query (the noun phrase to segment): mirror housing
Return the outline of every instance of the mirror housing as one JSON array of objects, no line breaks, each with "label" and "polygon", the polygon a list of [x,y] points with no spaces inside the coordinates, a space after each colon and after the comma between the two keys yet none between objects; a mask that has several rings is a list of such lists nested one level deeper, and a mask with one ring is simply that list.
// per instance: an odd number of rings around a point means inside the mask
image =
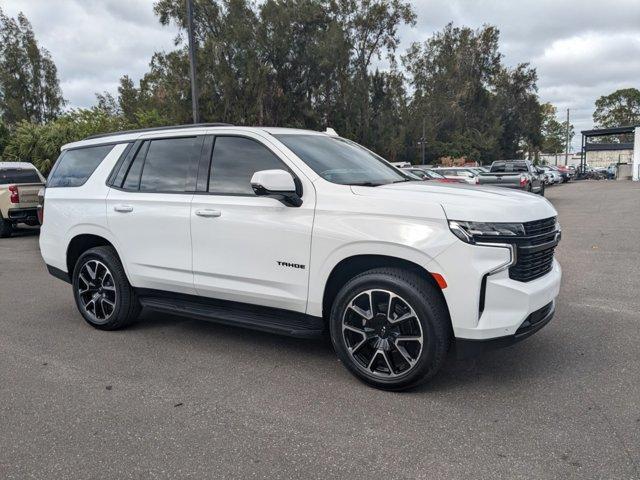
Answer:
[{"label": "mirror housing", "polygon": [[302,190],[300,182],[290,173],[285,170],[278,169],[272,170],[263,170],[254,173],[251,179],[251,185],[256,195],[274,198],[289,206],[298,207],[302,206]]}]

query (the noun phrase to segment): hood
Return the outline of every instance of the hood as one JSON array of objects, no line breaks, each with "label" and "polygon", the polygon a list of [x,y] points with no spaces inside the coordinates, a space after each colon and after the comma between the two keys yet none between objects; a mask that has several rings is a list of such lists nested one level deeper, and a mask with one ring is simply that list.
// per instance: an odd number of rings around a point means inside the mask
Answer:
[{"label": "hood", "polygon": [[400,195],[406,200],[421,202],[437,203],[441,205],[448,219],[452,220],[486,222],[526,222],[556,216],[557,212],[551,203],[543,197],[530,193],[502,187],[485,187],[462,184],[452,184],[416,181],[392,184],[376,187],[352,187],[354,193],[359,195],[380,197],[392,200]]}]

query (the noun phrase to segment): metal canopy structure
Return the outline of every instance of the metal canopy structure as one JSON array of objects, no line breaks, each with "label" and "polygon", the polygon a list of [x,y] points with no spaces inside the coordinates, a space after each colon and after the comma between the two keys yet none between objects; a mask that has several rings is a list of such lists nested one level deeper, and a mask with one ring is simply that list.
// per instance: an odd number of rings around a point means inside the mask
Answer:
[{"label": "metal canopy structure", "polygon": [[581,153],[581,168],[583,172],[586,167],[586,152],[591,151],[630,150],[634,149],[634,142],[623,142],[591,143],[587,140],[594,138],[611,136],[628,134],[633,136],[640,125],[627,126],[608,128],[585,130],[581,131],[582,136]]}]

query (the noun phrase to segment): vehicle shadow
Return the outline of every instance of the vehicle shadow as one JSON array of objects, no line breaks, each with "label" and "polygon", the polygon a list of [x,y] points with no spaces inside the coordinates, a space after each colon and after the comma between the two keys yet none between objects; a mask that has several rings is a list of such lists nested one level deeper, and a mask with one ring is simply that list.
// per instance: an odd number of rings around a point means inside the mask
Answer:
[{"label": "vehicle shadow", "polygon": [[[550,367],[557,371],[563,358],[557,355],[564,347],[556,341],[553,336],[544,336],[505,348],[486,352],[476,357],[465,359],[457,359],[453,348],[450,352],[442,369],[433,379],[410,390],[411,394],[441,394],[448,391],[465,390],[483,390],[487,388],[516,388],[520,385],[548,377]],[[285,351],[292,362],[292,366],[300,364],[295,358],[306,359],[312,355],[315,361],[325,365],[322,370],[329,372],[337,367],[336,357],[328,335],[315,339],[299,339],[201,320],[154,312],[145,310],[137,322],[129,328],[138,331],[161,329],[171,329],[173,333],[180,332],[187,338],[192,337],[194,341],[203,342],[205,347],[217,345],[237,345],[241,348],[260,349],[265,356],[278,355]],[[357,379],[353,378],[353,383],[359,383]]]},{"label": "vehicle shadow", "polygon": [[21,226],[19,227],[14,227],[11,237],[25,237],[38,236],[40,232],[40,227],[36,226],[36,227]]}]

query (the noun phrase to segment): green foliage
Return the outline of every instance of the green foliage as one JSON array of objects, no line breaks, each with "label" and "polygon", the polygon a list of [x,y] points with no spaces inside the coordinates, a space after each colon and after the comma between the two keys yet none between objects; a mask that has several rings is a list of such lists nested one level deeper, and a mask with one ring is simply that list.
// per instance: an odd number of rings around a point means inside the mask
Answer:
[{"label": "green foliage", "polygon": [[[566,133],[567,121],[559,122],[557,119],[557,108],[550,103],[546,103],[541,106],[542,125],[541,128],[542,141],[541,146],[543,152],[550,153],[554,153],[563,152],[566,147]],[[569,145],[575,134],[573,125],[569,125]]]},{"label": "green foliage", "polygon": [[605,96],[601,96],[596,102],[596,109],[593,115],[593,119],[598,128],[607,128],[634,125],[640,124],[640,90],[634,88],[618,89],[610,94]]},{"label": "green foliage", "polygon": [[[391,160],[418,162],[423,135],[429,162],[443,157],[466,158],[487,162],[499,158],[512,158],[558,147],[565,137],[553,106],[538,104],[536,70],[525,64],[505,68],[499,48],[499,31],[490,25],[477,30],[449,25],[423,43],[414,43],[402,57],[402,71],[395,55],[399,42],[398,30],[404,25],[414,25],[416,17],[410,1],[399,0],[194,0],[194,13],[200,111],[201,121],[222,121],[240,125],[271,125],[317,129],[332,127],[341,135],[359,142]],[[15,21],[0,14],[0,34],[6,43],[0,47],[0,113],[7,127],[0,123],[0,151],[5,144],[4,159],[31,160],[46,172],[63,144],[97,133],[191,122],[191,97],[184,0],[157,0],[153,7],[161,23],[179,26],[175,51],[154,53],[147,72],[137,84],[126,75],[121,78],[117,94],[97,94],[97,106],[88,110],[74,110],[57,117],[63,104],[53,63],[47,52],[38,47],[28,22],[22,15]],[[387,60],[389,68],[383,71],[373,68],[378,60]]]},{"label": "green foliage", "polygon": [[21,12],[16,20],[5,15],[0,8],[0,116],[8,126],[24,120],[39,123],[46,122],[56,118],[64,104],[58,80],[56,67],[48,52],[38,46],[32,27],[26,17]]},{"label": "green foliage", "polygon": [[40,124],[24,121],[17,124],[3,152],[3,161],[31,161],[44,175],[48,173],[59,154],[61,146],[68,143],[80,140],[90,135],[123,129],[122,119],[98,107],[90,109],[73,110],[46,124]]},{"label": "green foliage", "polygon": [[412,124],[411,138],[420,139],[423,119],[426,127],[427,159],[431,161],[443,156],[462,157],[482,161],[489,161],[498,158],[515,158],[523,150],[539,144],[540,117],[536,89],[536,72],[525,64],[519,65],[513,69],[506,69],[501,62],[502,57],[498,49],[499,33],[495,27],[487,26],[477,30],[449,25],[422,44],[414,43],[402,59],[409,74],[411,84],[415,91],[410,107],[412,117],[416,120]]}]

